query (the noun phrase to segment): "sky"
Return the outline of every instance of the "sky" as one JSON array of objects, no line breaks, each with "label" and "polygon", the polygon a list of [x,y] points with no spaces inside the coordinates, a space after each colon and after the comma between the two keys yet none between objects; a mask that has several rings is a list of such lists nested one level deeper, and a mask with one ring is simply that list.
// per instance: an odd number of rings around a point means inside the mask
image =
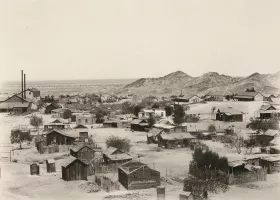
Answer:
[{"label": "sky", "polygon": [[0,0],[0,81],[15,80],[20,80],[21,74],[20,70],[24,70],[28,80],[60,80],[83,79],[131,79],[149,77],[159,77],[175,71],[180,70],[192,76],[199,76],[207,72],[214,72],[234,76],[247,76],[255,72],[264,73],[274,73],[280,70],[280,0],[274,0],[154,0],[88,0]]}]

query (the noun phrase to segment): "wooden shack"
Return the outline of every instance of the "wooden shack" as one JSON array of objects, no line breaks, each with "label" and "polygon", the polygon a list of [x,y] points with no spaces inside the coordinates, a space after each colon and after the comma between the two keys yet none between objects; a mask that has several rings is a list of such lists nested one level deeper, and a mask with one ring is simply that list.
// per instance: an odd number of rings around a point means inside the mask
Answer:
[{"label": "wooden shack", "polygon": [[33,175],[39,175],[40,173],[40,166],[38,164],[34,163],[33,162],[30,166],[30,174]]},{"label": "wooden shack", "polygon": [[79,137],[79,133],[78,131],[70,130],[64,130],[66,131],[60,130],[50,130],[46,135],[47,139],[47,145],[55,144],[62,145],[72,145],[76,139],[77,138]]},{"label": "wooden shack", "polygon": [[68,158],[61,164],[62,168],[62,179],[66,181],[83,180],[87,180],[87,164],[86,164],[80,160],[72,156],[71,156]]},{"label": "wooden shack", "polygon": [[145,131],[145,129],[149,127],[149,125],[147,121],[148,120],[142,119],[136,119],[132,121],[131,124],[131,130],[136,131]]},{"label": "wooden shack", "polygon": [[118,169],[118,175],[119,181],[125,188],[129,190],[142,189],[146,189],[159,186],[160,184],[160,172],[150,168],[145,164],[140,162],[135,161],[131,161],[121,165]]},{"label": "wooden shack", "polygon": [[124,152],[119,149],[112,147],[110,147],[101,153],[103,153],[103,158],[104,162],[106,165],[111,164],[121,164],[129,161],[132,160],[133,157],[127,153]]},{"label": "wooden shack", "polygon": [[46,162],[46,168],[48,173],[55,172],[56,172],[55,160],[53,159],[47,159]]},{"label": "wooden shack", "polygon": [[80,144],[82,145],[77,145],[70,149],[70,155],[71,155],[86,163],[92,160],[93,158],[94,160],[95,155],[96,149],[95,149],[88,145]]},{"label": "wooden shack", "polygon": [[260,159],[260,166],[266,169],[268,174],[276,173],[277,171],[279,174],[280,170],[280,157],[279,155],[275,155],[275,156],[264,157]]}]

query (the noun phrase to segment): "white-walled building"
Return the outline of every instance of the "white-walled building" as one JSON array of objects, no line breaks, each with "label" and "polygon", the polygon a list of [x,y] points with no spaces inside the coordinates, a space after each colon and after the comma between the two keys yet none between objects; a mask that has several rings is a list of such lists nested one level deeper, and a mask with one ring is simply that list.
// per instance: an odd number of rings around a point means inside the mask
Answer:
[{"label": "white-walled building", "polygon": [[148,118],[152,115],[164,118],[166,117],[166,113],[165,110],[161,109],[145,109],[141,110],[138,114],[139,119],[140,118],[144,117]]}]

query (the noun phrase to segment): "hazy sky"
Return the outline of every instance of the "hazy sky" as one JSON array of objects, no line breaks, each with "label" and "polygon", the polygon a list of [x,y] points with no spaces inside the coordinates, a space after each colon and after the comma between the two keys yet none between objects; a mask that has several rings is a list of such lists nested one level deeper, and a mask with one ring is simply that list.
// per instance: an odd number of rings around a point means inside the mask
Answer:
[{"label": "hazy sky", "polygon": [[280,0],[274,0],[136,0],[95,0],[0,0],[0,80],[20,80],[20,69],[24,70],[29,80],[90,79],[159,77],[180,69],[192,76],[197,76],[210,71],[236,76],[245,76],[255,72],[264,73],[274,73],[280,70]]}]

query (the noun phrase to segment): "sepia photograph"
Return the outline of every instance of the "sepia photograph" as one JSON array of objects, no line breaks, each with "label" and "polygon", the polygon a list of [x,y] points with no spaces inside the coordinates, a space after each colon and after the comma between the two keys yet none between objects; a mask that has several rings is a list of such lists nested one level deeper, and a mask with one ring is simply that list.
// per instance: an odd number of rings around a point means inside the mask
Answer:
[{"label": "sepia photograph", "polygon": [[280,0],[98,0],[0,0],[0,200],[217,200],[280,200]]}]

